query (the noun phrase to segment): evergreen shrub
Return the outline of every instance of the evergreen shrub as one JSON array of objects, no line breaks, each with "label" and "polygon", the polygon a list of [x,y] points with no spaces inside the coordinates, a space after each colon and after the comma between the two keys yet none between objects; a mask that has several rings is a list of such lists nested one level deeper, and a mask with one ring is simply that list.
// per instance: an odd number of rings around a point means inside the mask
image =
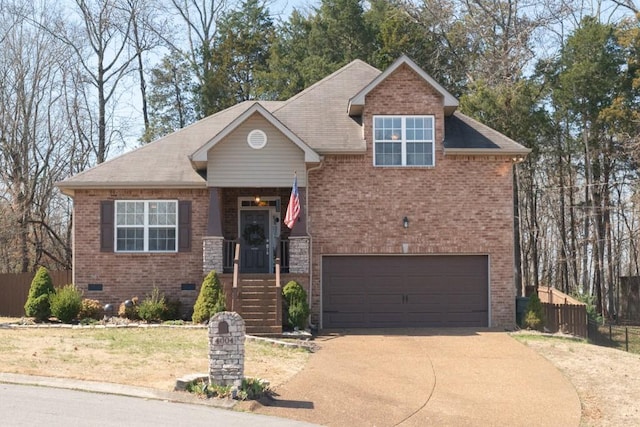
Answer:
[{"label": "evergreen shrub", "polygon": [[226,299],[222,285],[215,270],[212,270],[205,278],[203,282],[197,299],[194,308],[192,319],[193,323],[201,323],[206,322],[214,315],[219,312],[225,311],[225,303]]},{"label": "evergreen shrub", "polygon": [[50,302],[51,314],[63,323],[70,323],[79,316],[82,306],[82,293],[73,284],[69,284],[59,289],[55,293],[50,295]]},{"label": "evergreen shrub", "polygon": [[24,307],[26,316],[33,317],[38,321],[42,321],[46,320],[51,316],[50,299],[50,295],[55,293],[51,278],[46,267],[40,267],[38,270],[31,283],[27,300]]},{"label": "evergreen shrub", "polygon": [[310,311],[307,299],[307,294],[303,287],[296,281],[289,281],[282,290],[284,302],[286,307],[287,321],[288,325],[293,328],[305,329],[307,325],[307,320]]},{"label": "evergreen shrub", "polygon": [[524,324],[529,328],[537,330],[542,330],[544,326],[544,310],[541,302],[536,292],[533,292],[529,298],[529,302],[526,309],[524,319]]}]

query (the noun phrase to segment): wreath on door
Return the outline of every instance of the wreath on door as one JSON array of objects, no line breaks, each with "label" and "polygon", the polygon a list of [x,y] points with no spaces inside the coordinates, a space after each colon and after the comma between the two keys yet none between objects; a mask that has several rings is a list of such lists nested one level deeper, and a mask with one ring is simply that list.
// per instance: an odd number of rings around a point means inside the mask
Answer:
[{"label": "wreath on door", "polygon": [[251,246],[258,246],[264,244],[266,240],[264,229],[261,225],[257,224],[250,224],[245,227],[242,236],[245,242]]}]

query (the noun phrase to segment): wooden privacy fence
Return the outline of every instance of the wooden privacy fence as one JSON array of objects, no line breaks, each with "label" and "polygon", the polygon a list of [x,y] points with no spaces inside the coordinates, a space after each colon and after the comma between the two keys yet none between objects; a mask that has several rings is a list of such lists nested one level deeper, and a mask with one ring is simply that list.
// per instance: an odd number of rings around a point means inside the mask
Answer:
[{"label": "wooden privacy fence", "polygon": [[553,333],[560,331],[566,333],[586,338],[587,336],[587,318],[586,305],[552,304],[544,303],[542,304],[545,314],[545,327]]},{"label": "wooden privacy fence", "polygon": [[[27,299],[31,282],[36,272],[29,273],[7,274],[0,274],[0,316],[4,316],[17,317],[24,316],[24,305]],[[72,282],[72,274],[71,270],[64,270],[60,271],[49,271],[54,287],[58,287],[63,286]]]}]

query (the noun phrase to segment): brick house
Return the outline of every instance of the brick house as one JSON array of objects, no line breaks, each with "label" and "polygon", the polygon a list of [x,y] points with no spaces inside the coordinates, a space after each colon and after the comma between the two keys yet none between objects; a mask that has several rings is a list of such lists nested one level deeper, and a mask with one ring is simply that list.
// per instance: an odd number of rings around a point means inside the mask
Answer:
[{"label": "brick house", "polygon": [[[88,297],[115,304],[133,296],[144,297],[157,285],[169,299],[180,300],[186,312],[193,306],[204,274],[213,269],[220,273],[230,296],[233,292],[233,260],[239,243],[237,292],[230,303],[247,319],[247,328],[256,333],[278,332],[270,316],[277,311],[274,294],[276,262],[280,261],[281,283],[294,278],[308,290],[312,311],[311,322],[321,328],[443,326],[503,327],[514,324],[513,165],[530,151],[495,131],[456,111],[458,101],[407,57],[401,57],[383,73],[358,59],[286,101],[247,101],[213,115],[165,137],[58,183],[61,190],[74,199],[73,281]],[[283,224],[295,172],[302,206],[300,218],[291,230]],[[250,305],[263,306],[263,315],[251,314]]]}]

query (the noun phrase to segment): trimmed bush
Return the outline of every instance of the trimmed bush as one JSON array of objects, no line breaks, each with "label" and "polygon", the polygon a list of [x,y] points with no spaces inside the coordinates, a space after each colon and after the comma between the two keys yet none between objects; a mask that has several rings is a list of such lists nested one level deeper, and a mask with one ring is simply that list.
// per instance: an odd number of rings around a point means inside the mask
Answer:
[{"label": "trimmed bush", "polygon": [[537,294],[538,293],[533,292],[529,298],[529,302],[526,309],[524,319],[524,325],[531,329],[540,330],[544,327],[544,310],[541,302]]},{"label": "trimmed bush", "polygon": [[226,300],[223,288],[215,270],[212,270],[205,278],[203,282],[197,299],[194,308],[192,319],[193,323],[201,323],[206,322],[214,315],[219,312],[225,311],[225,300]]},{"label": "trimmed bush", "polygon": [[50,301],[51,314],[64,323],[69,323],[78,317],[79,314],[82,307],[82,293],[72,284],[68,284],[63,287],[58,289],[55,294],[51,294]]},{"label": "trimmed bush", "polygon": [[282,290],[284,302],[286,307],[287,321],[289,326],[293,328],[305,329],[307,325],[307,320],[310,312],[307,300],[307,294],[303,287],[296,281],[289,281]]},{"label": "trimmed bush", "polygon": [[26,316],[34,317],[39,321],[47,320],[51,316],[50,299],[50,295],[55,293],[51,278],[46,267],[40,267],[31,283],[27,300],[24,307]]},{"label": "trimmed bush", "polygon": [[167,308],[164,295],[160,293],[159,288],[154,287],[150,296],[141,302],[138,307],[138,316],[143,320],[147,322],[156,322],[162,320]]},{"label": "trimmed bush", "polygon": [[78,319],[89,319],[100,320],[103,315],[103,308],[98,300],[90,299],[83,299],[81,304],[81,308],[78,314]]}]

